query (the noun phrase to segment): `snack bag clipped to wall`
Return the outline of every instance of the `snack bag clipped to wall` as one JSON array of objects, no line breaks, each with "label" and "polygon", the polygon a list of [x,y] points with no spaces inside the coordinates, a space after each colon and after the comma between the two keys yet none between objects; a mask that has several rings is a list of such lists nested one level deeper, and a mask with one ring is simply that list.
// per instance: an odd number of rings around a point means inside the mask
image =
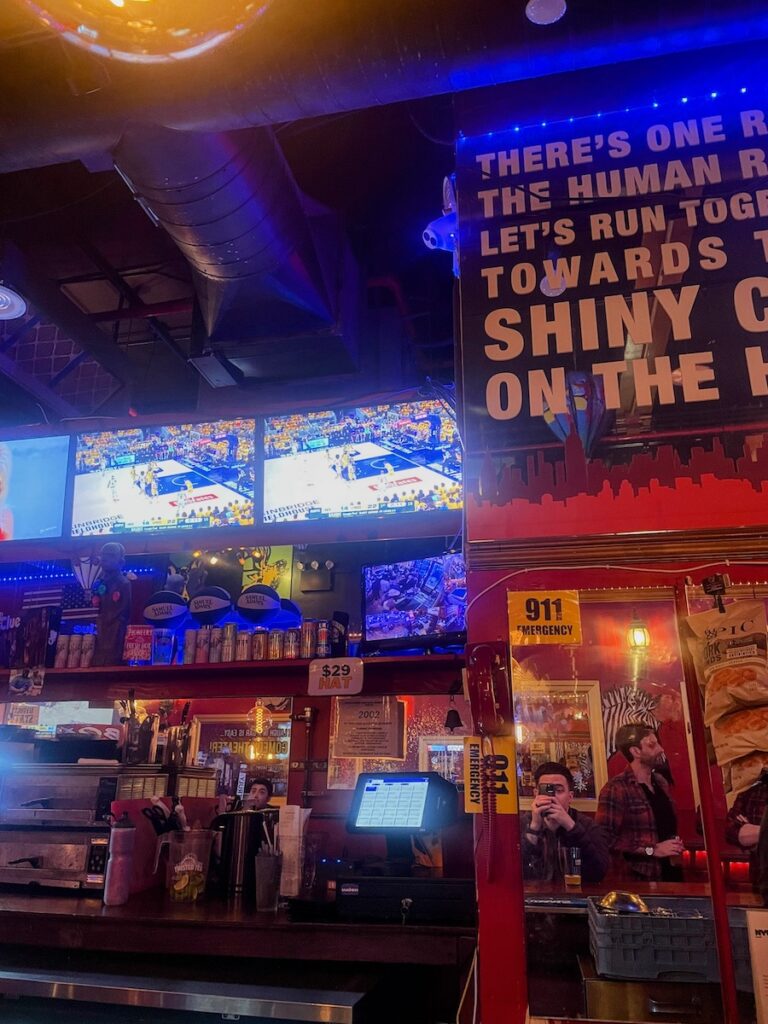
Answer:
[{"label": "snack bag clipped to wall", "polygon": [[[760,601],[738,601],[727,605],[724,612],[715,609],[689,616],[685,621],[695,635],[687,640],[695,663],[698,681],[704,692],[704,719],[706,725],[711,725],[724,715],[749,707],[768,705],[768,643],[765,605]],[[722,757],[718,750],[718,762],[722,764],[731,759]]]}]

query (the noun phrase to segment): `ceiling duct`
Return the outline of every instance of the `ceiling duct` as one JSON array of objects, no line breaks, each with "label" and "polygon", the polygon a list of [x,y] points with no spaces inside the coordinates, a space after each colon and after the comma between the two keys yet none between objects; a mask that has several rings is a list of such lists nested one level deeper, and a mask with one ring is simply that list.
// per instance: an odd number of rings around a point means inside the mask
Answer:
[{"label": "ceiling duct", "polygon": [[[320,263],[305,202],[270,128],[237,133],[180,132],[157,127],[131,126],[114,151],[115,164],[146,211],[164,227],[192,266],[200,307],[208,339],[213,343],[245,337],[273,337],[328,329],[336,319],[333,273]],[[326,287],[326,273],[332,288]]]},{"label": "ceiling duct", "polygon": [[671,4],[656,0],[581,0],[557,24],[541,28],[526,20],[524,0],[420,0],[330,0],[312,4],[302,0],[280,0],[236,40],[201,58],[150,68],[81,55],[101,72],[101,86],[81,94],[67,87],[67,61],[55,47],[30,46],[4,49],[0,72],[5,114],[0,111],[0,170],[12,170],[76,159],[113,150],[130,124],[143,123],[195,131],[229,131],[330,114],[405,100],[707,47],[756,42],[768,36],[768,20],[764,0],[701,0]]}]

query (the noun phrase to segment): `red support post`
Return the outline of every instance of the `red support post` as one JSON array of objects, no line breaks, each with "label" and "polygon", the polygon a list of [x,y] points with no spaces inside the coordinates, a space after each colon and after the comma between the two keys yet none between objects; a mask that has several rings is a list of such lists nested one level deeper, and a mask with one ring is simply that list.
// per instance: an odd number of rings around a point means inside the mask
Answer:
[{"label": "red support post", "polygon": [[[504,809],[515,813],[499,813],[488,775],[484,774],[482,813],[475,816],[475,860],[479,920],[478,959],[480,1018],[483,1024],[524,1024],[528,1017],[527,974],[523,883],[515,760],[513,755],[507,773],[514,801]],[[467,682],[475,728],[483,735],[483,754],[493,751],[494,736],[511,736],[513,727],[511,682],[509,667],[508,646],[502,641],[469,644],[466,652]]]}]

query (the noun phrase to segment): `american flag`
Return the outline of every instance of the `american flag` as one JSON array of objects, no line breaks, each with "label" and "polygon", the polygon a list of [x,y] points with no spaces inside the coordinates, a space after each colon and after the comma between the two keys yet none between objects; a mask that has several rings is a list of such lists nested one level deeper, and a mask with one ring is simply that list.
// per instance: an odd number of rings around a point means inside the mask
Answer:
[{"label": "american flag", "polygon": [[38,585],[25,591],[22,603],[22,610],[60,606],[62,610],[62,623],[81,623],[95,621],[98,615],[98,609],[93,606],[82,587],[76,584],[67,584]]}]

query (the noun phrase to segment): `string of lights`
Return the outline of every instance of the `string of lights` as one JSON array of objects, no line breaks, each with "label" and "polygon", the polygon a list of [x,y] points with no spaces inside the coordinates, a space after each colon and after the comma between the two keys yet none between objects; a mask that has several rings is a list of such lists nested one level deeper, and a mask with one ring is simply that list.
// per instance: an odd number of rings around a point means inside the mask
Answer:
[{"label": "string of lights", "polygon": [[[475,136],[468,136],[460,129],[458,133],[458,141],[481,137],[491,137],[511,131],[518,132],[580,122],[594,118],[600,118],[623,113],[639,113],[679,104],[686,105],[690,102],[734,98],[747,94],[751,90],[743,84],[735,90],[712,90],[705,94],[694,96],[685,95],[661,100],[655,99],[646,104],[622,107],[608,110],[600,110],[577,116],[573,115],[552,120],[538,120],[525,123],[518,123],[484,133],[479,133]],[[754,92],[760,91],[753,87]]]}]

